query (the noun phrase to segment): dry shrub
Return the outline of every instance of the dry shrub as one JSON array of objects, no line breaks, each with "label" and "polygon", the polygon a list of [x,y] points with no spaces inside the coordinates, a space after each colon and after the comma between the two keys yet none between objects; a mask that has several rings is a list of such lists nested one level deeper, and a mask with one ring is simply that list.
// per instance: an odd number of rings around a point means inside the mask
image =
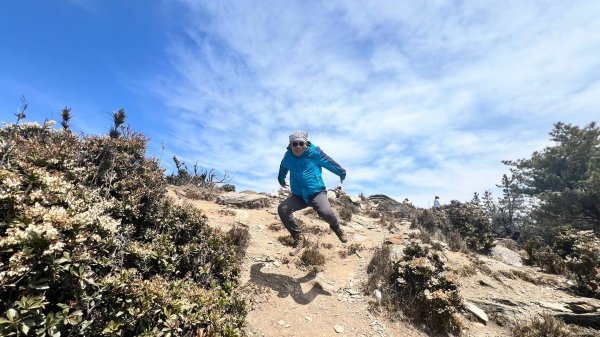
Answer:
[{"label": "dry shrub", "polygon": [[498,244],[511,250],[517,252],[519,251],[519,248],[517,243],[515,240],[508,238],[510,239],[505,239],[499,240]]},{"label": "dry shrub", "polygon": [[467,265],[464,265],[460,267],[457,271],[457,273],[461,276],[465,277],[469,277],[477,274],[478,269],[475,265],[471,264]]},{"label": "dry shrub", "polygon": [[432,241],[431,234],[423,230],[419,230],[418,232],[413,232],[409,233],[409,238],[414,239],[416,239],[422,242],[422,243],[431,244]]},{"label": "dry shrub", "polygon": [[217,195],[217,191],[213,188],[196,186],[191,184],[187,184],[180,187],[180,191],[184,194],[186,198],[193,200],[200,200],[211,201],[215,200]]},{"label": "dry shrub", "polygon": [[[365,288],[365,292],[371,294],[376,289],[380,289],[381,286],[386,285],[390,282],[394,269],[391,257],[391,250],[389,246],[384,244],[380,247],[375,249],[367,267],[367,272],[369,275]],[[383,295],[385,294],[382,290]]]},{"label": "dry shrub", "polygon": [[218,214],[222,215],[223,216],[236,216],[237,213],[233,210],[227,209],[220,209],[219,211],[218,209]]},{"label": "dry shrub", "polygon": [[343,207],[338,210],[339,215],[340,219],[344,220],[345,221],[350,221],[352,218],[353,213],[351,209],[346,207]]},{"label": "dry shrub", "polygon": [[481,272],[487,275],[493,275],[495,274],[493,270],[485,264],[485,262],[480,259],[475,255],[468,255],[469,260],[473,263],[473,266],[479,270]]},{"label": "dry shrub", "polygon": [[309,247],[305,249],[302,253],[300,257],[300,261],[302,262],[304,266],[309,267],[317,267],[325,265],[325,257],[319,250],[319,245],[315,244],[309,243]]},{"label": "dry shrub", "polygon": [[250,234],[248,228],[243,226],[234,225],[232,229],[227,233],[229,239],[234,246],[235,246],[236,256],[239,261],[245,257],[247,249],[249,245],[250,241]]},{"label": "dry shrub", "polygon": [[543,280],[540,279],[535,277],[530,273],[522,270],[517,269],[513,269],[515,270],[512,270],[513,275],[527,282],[529,282],[535,284],[544,284]]},{"label": "dry shrub", "polygon": [[365,249],[363,245],[359,243],[350,243],[352,244],[348,245],[346,250],[341,250],[339,253],[340,257],[345,258],[348,256],[352,255],[364,250]]},{"label": "dry shrub", "polygon": [[568,325],[561,320],[552,316],[550,313],[545,312],[539,316],[532,318],[529,322],[517,324],[513,327],[511,332],[513,337],[569,337],[573,335]]},{"label": "dry shrub", "polygon": [[333,248],[334,245],[331,243],[322,243],[321,246],[326,249],[330,249]]},{"label": "dry shrub", "polygon": [[292,247],[293,245],[293,239],[291,235],[286,235],[278,237],[278,241],[282,244],[286,246]]},{"label": "dry shrub", "polygon": [[283,227],[282,223],[274,222],[268,225],[267,228],[272,231],[280,231]]},{"label": "dry shrub", "polygon": [[459,233],[457,232],[451,232],[446,235],[448,246],[452,251],[459,252],[467,253],[468,249],[466,244],[462,239]]},{"label": "dry shrub", "polygon": [[324,228],[324,227],[317,225],[312,225],[310,226],[305,226],[302,228],[303,232],[311,233],[312,234],[317,235],[328,232]]},{"label": "dry shrub", "polygon": [[235,192],[235,185],[231,184],[223,184],[219,189],[224,192]]},{"label": "dry shrub", "polygon": [[371,210],[368,212],[368,216],[372,218],[379,218],[381,215],[379,211],[375,210]]}]

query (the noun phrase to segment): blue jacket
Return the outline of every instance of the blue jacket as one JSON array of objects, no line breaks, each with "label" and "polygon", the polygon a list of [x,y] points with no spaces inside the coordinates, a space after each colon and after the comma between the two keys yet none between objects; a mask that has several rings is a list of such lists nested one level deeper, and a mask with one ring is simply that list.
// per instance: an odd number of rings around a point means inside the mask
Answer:
[{"label": "blue jacket", "polygon": [[290,183],[292,194],[301,198],[307,202],[317,194],[325,189],[325,185],[322,178],[322,167],[339,176],[342,180],[345,179],[346,171],[336,162],[319,148],[310,143],[307,149],[301,156],[295,156],[289,146],[281,162],[278,177],[278,181],[280,185],[284,186],[287,173],[290,172]]}]

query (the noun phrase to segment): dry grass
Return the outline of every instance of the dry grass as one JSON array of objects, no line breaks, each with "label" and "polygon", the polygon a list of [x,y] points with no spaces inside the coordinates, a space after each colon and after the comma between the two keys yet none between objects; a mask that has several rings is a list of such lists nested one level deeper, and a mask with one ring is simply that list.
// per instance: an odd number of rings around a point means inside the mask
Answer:
[{"label": "dry grass", "polygon": [[274,223],[270,223],[267,228],[272,231],[279,231],[283,229],[283,225],[279,223],[273,222]]},{"label": "dry grass", "polygon": [[446,236],[448,245],[450,249],[450,250],[458,252],[466,253],[469,251],[466,244],[463,240],[459,233],[455,232],[451,232]]},{"label": "dry grass", "polygon": [[352,209],[345,207],[341,207],[338,212],[340,218],[345,221],[349,221],[352,219],[352,215],[353,215]]},{"label": "dry grass", "polygon": [[353,243],[349,245],[348,245],[346,249],[347,250],[342,250],[338,253],[340,257],[345,258],[348,256],[352,255],[364,250],[365,248],[362,244],[358,243]]},{"label": "dry grass", "polygon": [[324,227],[316,225],[309,225],[311,226],[305,225],[307,226],[303,226],[302,231],[316,235],[323,234],[321,233],[326,233],[327,231]]},{"label": "dry grass", "polygon": [[246,251],[249,245],[250,241],[250,234],[248,228],[240,226],[234,225],[232,229],[228,231],[228,236],[236,248],[236,257],[240,260],[244,258],[246,254]]},{"label": "dry grass", "polygon": [[293,245],[293,239],[291,235],[286,235],[278,237],[278,241],[284,245],[287,246],[292,247]]},{"label": "dry grass", "polygon": [[367,214],[369,217],[374,218],[379,218],[381,215],[379,211],[375,210],[370,210]]},{"label": "dry grass", "polygon": [[523,323],[517,323],[512,329],[512,337],[569,337],[573,335],[568,325],[561,320],[552,316],[550,313],[545,313],[532,318],[529,322]]},{"label": "dry grass", "polygon": [[222,216],[235,216],[237,214],[234,210],[226,209],[220,209],[222,210],[218,210],[218,214]]}]

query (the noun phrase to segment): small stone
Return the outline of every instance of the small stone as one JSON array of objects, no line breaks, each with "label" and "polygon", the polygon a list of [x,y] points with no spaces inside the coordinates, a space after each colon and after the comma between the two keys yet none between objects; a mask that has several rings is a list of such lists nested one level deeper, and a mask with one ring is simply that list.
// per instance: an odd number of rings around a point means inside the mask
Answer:
[{"label": "small stone", "polygon": [[312,317],[308,316],[304,318],[308,321],[312,321]]},{"label": "small stone", "polygon": [[338,333],[343,333],[344,331],[344,327],[342,325],[338,324],[337,324],[333,326],[334,330]]},{"label": "small stone", "polygon": [[283,326],[287,323],[286,322],[282,320],[279,320],[278,323],[278,325]]}]

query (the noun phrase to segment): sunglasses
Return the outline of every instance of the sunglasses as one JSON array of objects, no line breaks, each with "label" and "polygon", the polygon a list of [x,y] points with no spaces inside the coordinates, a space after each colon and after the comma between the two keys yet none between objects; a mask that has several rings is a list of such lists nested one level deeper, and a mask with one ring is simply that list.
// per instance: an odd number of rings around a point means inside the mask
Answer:
[{"label": "sunglasses", "polygon": [[293,142],[290,144],[294,147],[304,147],[306,143],[303,141],[299,141],[301,142]]}]

